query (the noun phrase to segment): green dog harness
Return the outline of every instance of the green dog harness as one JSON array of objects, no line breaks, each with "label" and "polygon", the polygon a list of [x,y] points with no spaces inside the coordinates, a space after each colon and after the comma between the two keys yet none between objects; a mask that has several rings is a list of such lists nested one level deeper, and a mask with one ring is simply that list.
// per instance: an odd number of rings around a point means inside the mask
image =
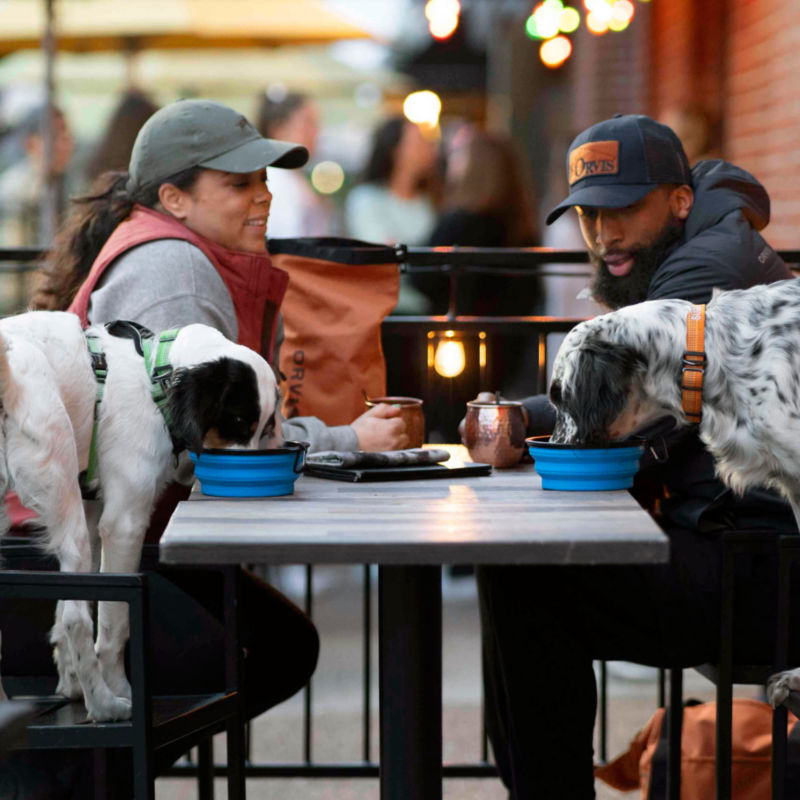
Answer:
[{"label": "green dog harness", "polygon": [[[180,329],[172,329],[161,332],[157,338],[149,329],[132,322],[119,320],[105,324],[106,328],[112,335],[125,338],[131,338],[138,353],[142,356],[151,384],[151,395],[167,425],[174,444],[166,402],[168,389],[171,382],[173,369],[169,359],[169,353]],[[82,472],[79,477],[84,499],[93,499],[96,494],[96,487],[91,486],[97,477],[97,434],[100,404],[103,398],[108,371],[107,360],[97,333],[87,332],[86,339],[96,382],[96,392],[92,433],[87,469]]]}]

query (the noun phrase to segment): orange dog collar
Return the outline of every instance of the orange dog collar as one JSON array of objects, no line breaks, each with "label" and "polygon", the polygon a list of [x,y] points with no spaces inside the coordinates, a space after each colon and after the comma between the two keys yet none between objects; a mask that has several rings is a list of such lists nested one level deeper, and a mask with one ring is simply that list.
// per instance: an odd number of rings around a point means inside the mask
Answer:
[{"label": "orange dog collar", "polygon": [[698,424],[701,420],[702,410],[702,394],[704,371],[706,360],[704,349],[704,343],[705,305],[693,305],[687,315],[687,329],[686,348],[683,359],[682,382],[682,410],[690,423]]}]

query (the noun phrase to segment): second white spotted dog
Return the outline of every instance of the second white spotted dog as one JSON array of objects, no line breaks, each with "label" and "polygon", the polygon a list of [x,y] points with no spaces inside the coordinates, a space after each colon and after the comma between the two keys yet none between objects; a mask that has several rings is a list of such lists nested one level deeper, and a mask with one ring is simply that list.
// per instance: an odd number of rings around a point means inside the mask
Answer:
[{"label": "second white spotted dog", "polygon": [[[777,489],[789,500],[800,528],[800,278],[742,290],[717,293],[706,308],[704,346],[706,356],[699,435],[713,456],[720,479],[739,493],[757,485]],[[554,365],[549,397],[558,411],[553,440],[563,442],[599,442],[624,438],[662,417],[672,416],[680,426],[689,424],[681,408],[681,378],[690,303],[679,300],[657,300],[630,306],[577,325],[565,338]],[[800,692],[800,668],[773,675],[767,691],[772,704],[781,703],[792,689]]]}]

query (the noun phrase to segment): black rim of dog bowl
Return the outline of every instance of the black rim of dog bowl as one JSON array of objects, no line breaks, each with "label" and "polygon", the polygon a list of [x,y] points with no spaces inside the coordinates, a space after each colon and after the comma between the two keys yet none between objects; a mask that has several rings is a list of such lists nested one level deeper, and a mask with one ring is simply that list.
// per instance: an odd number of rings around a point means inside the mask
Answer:
[{"label": "black rim of dog bowl", "polygon": [[293,470],[297,475],[302,472],[303,466],[300,462],[304,457],[310,446],[309,442],[286,440],[282,447],[256,450],[236,449],[214,448],[204,448],[201,453],[207,453],[211,455],[245,455],[249,456],[256,455],[278,455],[290,453],[294,453],[295,457]]},{"label": "black rim of dog bowl", "polygon": [[543,447],[547,449],[592,450],[618,449],[623,448],[644,447],[645,443],[645,439],[635,438],[627,440],[609,442],[603,446],[595,444],[579,443],[572,444],[568,443],[551,443],[549,435],[526,438],[525,442],[528,447],[533,446]]}]

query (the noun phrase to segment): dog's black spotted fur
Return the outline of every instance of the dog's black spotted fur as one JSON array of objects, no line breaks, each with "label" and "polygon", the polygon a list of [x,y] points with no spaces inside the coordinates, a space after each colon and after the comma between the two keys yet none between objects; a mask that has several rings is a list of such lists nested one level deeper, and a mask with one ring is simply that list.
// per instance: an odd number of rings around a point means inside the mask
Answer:
[{"label": "dog's black spotted fur", "polygon": [[[706,363],[700,436],[711,452],[722,480],[739,492],[756,485],[779,489],[789,500],[799,520],[800,502],[800,280],[790,280],[744,290],[716,293],[707,307],[705,330]],[[691,303],[679,300],[660,300],[626,307],[576,326],[565,339],[554,366],[550,397],[558,416],[552,440],[564,442],[601,442],[626,436],[664,416],[673,416],[681,426],[688,424],[682,412],[680,387],[683,354],[686,348],[686,319]]]},{"label": "dog's black spotted fur", "polygon": [[[800,525],[800,278],[745,290],[717,293],[707,307],[705,337],[707,364],[704,377],[699,435],[713,456],[721,479],[738,492],[757,485],[777,489],[788,499]],[[677,300],[643,302],[581,324],[566,337],[555,363],[550,397],[557,410],[555,441],[578,442],[625,436],[666,414],[683,424],[688,424],[681,410],[680,388],[682,359],[686,344],[686,317],[691,304]],[[784,701],[790,690],[800,690],[800,668],[776,674],[769,679],[768,695],[773,705]],[[630,362],[630,351],[641,353],[645,373],[616,366]],[[615,360],[607,355],[615,348],[620,354]]]},{"label": "dog's black spotted fur", "polygon": [[260,415],[259,394],[255,372],[251,366],[235,359],[224,357],[189,368],[178,370],[174,373],[168,394],[167,415],[171,433],[177,444],[199,454],[203,447],[205,437],[211,429],[216,429],[220,438],[230,443],[245,445],[251,440]]}]

